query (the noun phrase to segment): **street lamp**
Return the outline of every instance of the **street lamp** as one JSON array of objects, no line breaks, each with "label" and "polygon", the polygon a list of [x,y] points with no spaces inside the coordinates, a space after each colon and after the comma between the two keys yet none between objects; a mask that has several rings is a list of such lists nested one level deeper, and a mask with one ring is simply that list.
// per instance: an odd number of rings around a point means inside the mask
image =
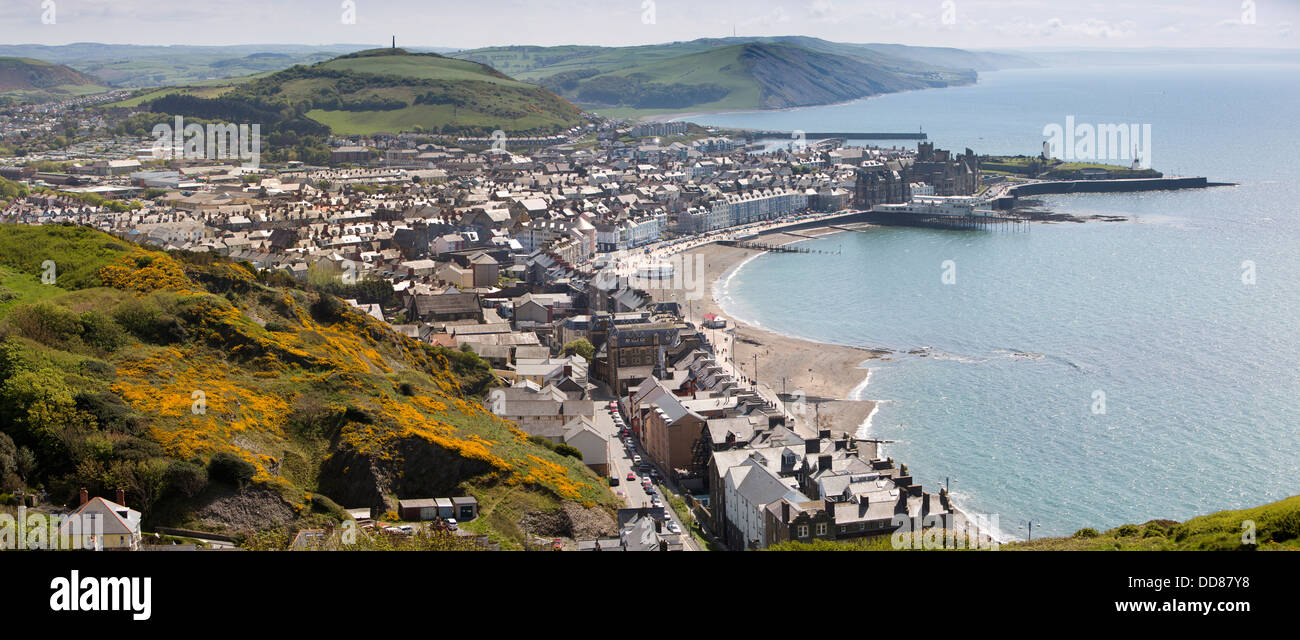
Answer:
[{"label": "street lamp", "polygon": [[1028,527],[1028,540],[1032,541],[1032,528],[1033,524],[1032,521],[1026,521],[1022,520],[1021,525],[1017,528],[1024,531],[1026,523]]}]

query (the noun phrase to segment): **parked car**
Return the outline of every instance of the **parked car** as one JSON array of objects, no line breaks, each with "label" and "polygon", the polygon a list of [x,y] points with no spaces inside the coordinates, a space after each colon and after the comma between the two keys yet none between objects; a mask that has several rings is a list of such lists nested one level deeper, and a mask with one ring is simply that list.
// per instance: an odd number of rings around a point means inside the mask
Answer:
[{"label": "parked car", "polygon": [[642,460],[641,456],[637,455],[633,455],[633,462],[634,464],[639,466],[640,465]]}]

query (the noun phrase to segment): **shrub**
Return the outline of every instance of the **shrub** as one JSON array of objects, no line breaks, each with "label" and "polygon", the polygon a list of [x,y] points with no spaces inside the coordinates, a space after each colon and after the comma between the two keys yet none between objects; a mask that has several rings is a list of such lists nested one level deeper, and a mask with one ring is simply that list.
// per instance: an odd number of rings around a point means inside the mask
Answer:
[{"label": "shrub", "polygon": [[414,390],[413,386],[409,383],[402,382],[398,387],[398,390],[401,395],[410,397],[414,395]]},{"label": "shrub", "polygon": [[208,475],[212,481],[226,483],[242,489],[254,476],[256,469],[253,464],[232,453],[223,451],[212,456],[208,466]]},{"label": "shrub", "polygon": [[16,473],[17,467],[17,462],[16,458],[18,450],[10,435],[0,431],[0,478],[9,473]]},{"label": "shrub", "polygon": [[331,324],[335,323],[345,316],[347,305],[341,300],[333,295],[322,293],[317,299],[309,308],[312,316],[318,321],[324,323]]},{"label": "shrub", "polygon": [[8,321],[10,325],[18,334],[47,346],[62,349],[68,346],[69,341],[77,340],[82,328],[81,320],[77,314],[68,309],[47,303],[18,305],[10,313]]},{"label": "shrub", "polygon": [[346,406],[344,414],[344,420],[364,424],[374,424],[374,418],[365,410],[353,405]]},{"label": "shrub", "polygon": [[1292,511],[1287,513],[1281,514],[1267,522],[1261,528],[1262,536],[1266,536],[1269,541],[1280,542],[1300,537],[1300,511]]},{"label": "shrub", "polygon": [[1138,536],[1141,532],[1141,528],[1134,524],[1126,524],[1116,528],[1116,535],[1123,537],[1131,537]]},{"label": "shrub", "polygon": [[179,319],[162,308],[156,296],[148,299],[131,299],[119,304],[114,313],[114,319],[127,331],[144,341],[157,344],[167,344],[184,341],[187,336],[187,332]]},{"label": "shrub", "polygon": [[311,499],[311,503],[313,510],[318,512],[341,517],[344,513],[343,508],[331,499],[324,495],[318,494],[312,494]]},{"label": "shrub", "polygon": [[116,373],[116,368],[109,364],[100,360],[86,360],[81,363],[81,371],[85,374],[106,378],[113,378]]},{"label": "shrub", "polygon": [[1096,538],[1099,534],[1094,528],[1084,528],[1075,532],[1072,537],[1079,539],[1090,538]]},{"label": "shrub", "polygon": [[550,450],[555,451],[557,446],[554,442],[549,439],[542,436],[534,435],[528,436],[528,441],[531,443],[542,446]]},{"label": "shrub", "polygon": [[309,436],[322,436],[328,434],[343,423],[345,418],[345,412],[329,405],[319,393],[308,391],[295,396],[288,418],[288,424],[294,432]]},{"label": "shrub", "polygon": [[104,392],[81,392],[74,397],[76,408],[94,417],[98,426],[103,429],[114,432],[135,435],[140,433],[143,429],[144,423],[121,398],[112,393]]},{"label": "shrub", "polygon": [[554,449],[558,454],[567,456],[582,460],[583,458],[581,451],[570,445],[564,444],[557,444]]},{"label": "shrub", "polygon": [[106,315],[97,311],[88,311],[80,315],[83,342],[89,346],[104,351],[110,352],[114,351],[126,343],[126,336],[122,328]]},{"label": "shrub", "polygon": [[0,381],[3,381],[19,371],[25,366],[18,343],[13,338],[5,337],[0,343]]},{"label": "shrub", "polygon": [[171,491],[187,498],[193,497],[201,493],[208,483],[208,472],[202,466],[189,462],[176,460],[169,463],[165,473],[167,487]]}]

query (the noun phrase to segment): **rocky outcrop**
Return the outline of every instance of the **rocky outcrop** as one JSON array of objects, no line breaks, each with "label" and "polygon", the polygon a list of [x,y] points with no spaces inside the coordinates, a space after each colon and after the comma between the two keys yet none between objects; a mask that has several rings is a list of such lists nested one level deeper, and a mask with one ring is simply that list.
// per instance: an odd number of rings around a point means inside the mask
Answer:
[{"label": "rocky outcrop", "polygon": [[246,531],[262,530],[289,525],[296,518],[294,508],[274,491],[261,487],[254,487],[237,492],[223,492],[210,499],[207,503],[195,511],[194,516],[206,529],[226,533],[234,533]]},{"label": "rocky outcrop", "polygon": [[418,438],[406,438],[398,442],[395,455],[385,459],[348,449],[338,450],[323,463],[318,483],[321,491],[346,508],[373,507],[386,511],[397,510],[390,497],[409,498],[445,497],[456,494],[462,480],[494,471],[488,463],[463,457],[455,452]]},{"label": "rocky outcrop", "polygon": [[565,502],[560,508],[552,511],[527,513],[520,521],[520,528],[529,534],[544,538],[559,538],[588,539],[617,535],[617,524],[609,512],[597,507],[585,508],[575,503]]}]

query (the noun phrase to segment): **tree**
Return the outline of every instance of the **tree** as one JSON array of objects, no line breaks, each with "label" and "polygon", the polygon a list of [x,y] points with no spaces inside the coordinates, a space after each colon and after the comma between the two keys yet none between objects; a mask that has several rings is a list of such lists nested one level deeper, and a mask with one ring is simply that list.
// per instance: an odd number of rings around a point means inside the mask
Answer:
[{"label": "tree", "polygon": [[565,356],[570,356],[576,354],[589,361],[594,357],[595,349],[593,345],[585,338],[578,338],[564,345],[561,352]]},{"label": "tree", "polygon": [[169,491],[188,498],[198,495],[206,486],[208,482],[208,473],[204,468],[191,462],[179,461],[173,461],[168,464],[166,471],[166,485]]}]

